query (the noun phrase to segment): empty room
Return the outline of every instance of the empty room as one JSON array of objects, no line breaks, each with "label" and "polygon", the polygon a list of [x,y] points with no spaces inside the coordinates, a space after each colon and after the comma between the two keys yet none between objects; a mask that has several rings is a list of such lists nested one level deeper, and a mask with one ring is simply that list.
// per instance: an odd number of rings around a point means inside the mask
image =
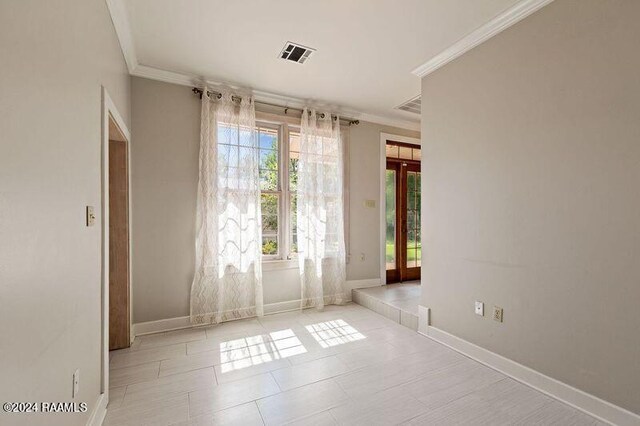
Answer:
[{"label": "empty room", "polygon": [[235,0],[0,0],[0,426],[400,425],[640,425],[640,0]]}]

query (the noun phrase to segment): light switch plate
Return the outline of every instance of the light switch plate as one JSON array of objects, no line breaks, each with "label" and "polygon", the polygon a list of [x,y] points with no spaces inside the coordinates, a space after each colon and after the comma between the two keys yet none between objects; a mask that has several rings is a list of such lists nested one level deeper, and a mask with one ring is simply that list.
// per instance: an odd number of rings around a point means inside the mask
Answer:
[{"label": "light switch plate", "polygon": [[90,227],[95,225],[96,219],[95,215],[94,208],[93,206],[86,206],[86,227]]},{"label": "light switch plate", "polygon": [[484,303],[479,301],[476,301],[475,304],[475,314],[480,316],[484,316]]},{"label": "light switch plate", "polygon": [[370,208],[375,208],[376,204],[376,201],[374,200],[365,200],[364,203],[365,207]]}]

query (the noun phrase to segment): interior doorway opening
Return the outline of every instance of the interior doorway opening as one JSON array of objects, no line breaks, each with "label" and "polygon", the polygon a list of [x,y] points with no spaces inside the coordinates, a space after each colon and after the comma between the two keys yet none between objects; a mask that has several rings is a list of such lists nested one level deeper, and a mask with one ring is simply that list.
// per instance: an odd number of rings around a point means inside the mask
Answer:
[{"label": "interior doorway opening", "polygon": [[109,118],[108,151],[108,198],[109,222],[108,226],[109,242],[109,350],[122,349],[130,346],[130,258],[129,193],[129,155],[128,140],[110,113]]},{"label": "interior doorway opening", "polygon": [[399,282],[419,280],[421,276],[421,202],[421,153],[420,146],[406,143],[387,140],[385,148],[386,156],[385,185],[385,258],[386,280],[387,284]]}]

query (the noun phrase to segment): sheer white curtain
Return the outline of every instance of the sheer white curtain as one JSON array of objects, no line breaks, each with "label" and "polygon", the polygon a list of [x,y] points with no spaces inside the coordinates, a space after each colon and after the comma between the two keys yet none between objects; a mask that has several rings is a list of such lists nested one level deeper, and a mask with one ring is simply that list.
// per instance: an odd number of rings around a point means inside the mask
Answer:
[{"label": "sheer white curtain", "polygon": [[305,108],[302,115],[297,192],[297,216],[298,250],[302,287],[302,307],[315,307],[320,308],[328,304],[341,304],[350,300],[346,287],[346,256],[345,251],[343,205],[343,153],[339,119],[334,121],[329,113],[318,115],[314,109],[310,114]]},{"label": "sheer white curtain", "polygon": [[261,259],[261,231],[258,140],[255,128],[255,110],[251,96],[242,95],[240,99],[227,91],[219,97],[208,97],[206,87],[202,98],[199,173],[197,200],[195,274],[191,290],[191,322],[195,324],[214,323],[263,314]]}]

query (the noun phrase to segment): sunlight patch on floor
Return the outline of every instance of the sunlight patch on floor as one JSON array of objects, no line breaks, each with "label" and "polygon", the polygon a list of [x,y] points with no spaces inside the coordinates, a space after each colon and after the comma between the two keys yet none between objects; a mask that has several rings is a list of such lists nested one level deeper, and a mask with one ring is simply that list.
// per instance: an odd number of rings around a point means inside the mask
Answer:
[{"label": "sunlight patch on floor", "polygon": [[224,342],[220,343],[221,372],[224,373],[245,368],[304,353],[307,351],[303,344],[291,329],[287,329],[266,334],[258,335]]},{"label": "sunlight patch on floor", "polygon": [[305,326],[308,332],[312,335],[322,348],[326,348],[365,339],[366,337],[357,330],[342,319],[338,319]]}]

